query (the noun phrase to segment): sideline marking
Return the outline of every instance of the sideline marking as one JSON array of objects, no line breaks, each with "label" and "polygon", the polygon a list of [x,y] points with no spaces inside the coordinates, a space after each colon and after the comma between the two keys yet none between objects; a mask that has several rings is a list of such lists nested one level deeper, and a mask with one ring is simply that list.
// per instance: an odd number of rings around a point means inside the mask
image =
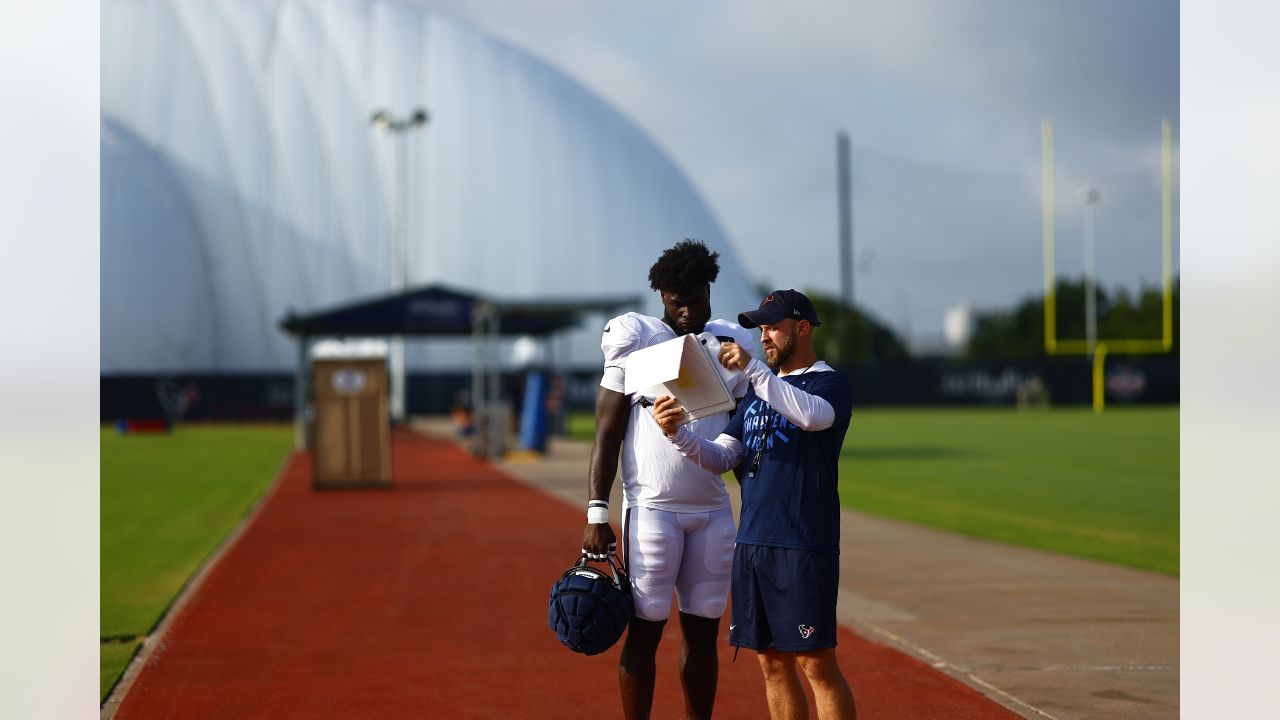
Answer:
[{"label": "sideline marking", "polygon": [[1112,666],[1050,666],[1034,669],[1036,671],[1174,671],[1178,670],[1180,666],[1176,665],[1116,665]]},{"label": "sideline marking", "polygon": [[238,541],[269,500],[279,489],[285,471],[298,451],[291,448],[278,466],[269,487],[263,492],[241,519],[237,525],[201,564],[179,590],[171,604],[164,610],[153,632],[140,636],[142,643],[100,708],[100,720],[113,720],[138,675],[156,652],[162,651],[164,637],[172,622],[186,606],[221,559]]},{"label": "sideline marking", "polygon": [[1060,720],[1060,719],[998,688],[975,675],[966,668],[950,662],[938,655],[874,623],[863,621],[860,625],[918,656],[928,659],[934,669],[948,670],[952,673],[961,675],[968,680],[1017,705],[1027,709],[1048,720]]}]

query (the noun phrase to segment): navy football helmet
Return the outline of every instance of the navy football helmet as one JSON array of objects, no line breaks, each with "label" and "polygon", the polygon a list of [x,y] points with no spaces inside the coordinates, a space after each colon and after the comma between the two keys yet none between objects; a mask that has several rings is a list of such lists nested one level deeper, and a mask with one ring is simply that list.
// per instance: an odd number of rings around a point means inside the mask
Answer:
[{"label": "navy football helmet", "polygon": [[633,601],[629,579],[613,555],[607,559],[613,576],[589,565],[586,557],[581,558],[551,587],[549,607],[549,625],[563,645],[576,652],[591,656],[606,651],[616,643],[625,630],[633,611]]}]

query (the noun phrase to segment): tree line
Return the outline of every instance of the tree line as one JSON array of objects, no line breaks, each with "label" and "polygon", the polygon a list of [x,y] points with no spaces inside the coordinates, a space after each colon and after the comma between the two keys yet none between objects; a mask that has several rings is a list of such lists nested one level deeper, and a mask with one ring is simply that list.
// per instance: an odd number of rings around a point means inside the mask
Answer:
[{"label": "tree line", "polygon": [[[1044,296],[1033,296],[1024,299],[1012,309],[980,312],[976,315],[974,329],[963,357],[974,362],[1035,360],[1046,357],[1044,323]],[[1159,286],[1143,286],[1135,293],[1123,288],[1108,290],[1102,287],[1095,288],[1098,340],[1117,339],[1161,339],[1163,323],[1163,289]],[[1083,280],[1059,279],[1056,285],[1055,310],[1056,337],[1060,340],[1086,340],[1085,284]],[[1179,353],[1179,283],[1175,277],[1172,288],[1173,354]]]},{"label": "tree line", "polygon": [[[864,310],[844,305],[838,298],[818,292],[806,291],[824,322],[815,332],[815,347],[819,356],[834,364],[892,365],[912,362],[912,357],[905,343],[889,328]],[[1011,362],[1040,360],[1048,356],[1045,347],[1043,294],[1025,298],[1012,308],[977,311],[973,331],[959,357],[970,362]],[[1100,286],[1095,289],[1098,339],[1161,339],[1163,318],[1163,289],[1159,286],[1143,286],[1135,292],[1125,288],[1107,289]],[[1057,281],[1055,304],[1056,335],[1059,340],[1085,340],[1085,280],[1062,278]],[[1172,354],[1179,352],[1179,283],[1175,277],[1172,289],[1173,339]]]}]

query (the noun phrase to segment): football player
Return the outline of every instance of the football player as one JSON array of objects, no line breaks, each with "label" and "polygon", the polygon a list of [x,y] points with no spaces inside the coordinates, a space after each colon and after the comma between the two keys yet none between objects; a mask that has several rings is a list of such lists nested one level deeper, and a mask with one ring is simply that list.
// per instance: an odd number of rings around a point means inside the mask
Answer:
[{"label": "football player", "polygon": [[[620,458],[623,489],[623,561],[631,578],[635,608],[620,657],[619,682],[625,718],[649,718],[654,690],[656,652],[676,595],[683,639],[681,673],[687,718],[710,718],[718,679],[717,638],[720,618],[726,607],[736,532],[728,495],[722,479],[680,455],[664,435],[649,410],[655,397],[624,394],[627,356],[634,351],[690,333],[710,333],[751,353],[756,345],[750,333],[734,322],[711,319],[710,288],[719,273],[718,256],[698,240],[684,240],[664,252],[649,271],[650,288],[659,292],[665,313],[661,319],[630,312],[608,321],[603,334],[604,371],[596,401],[596,434],[590,462],[588,489],[588,519],[581,550],[589,559],[602,560],[616,547],[616,536],[608,520],[608,501]],[[708,440],[718,437],[731,415],[722,411],[687,424],[690,432]],[[746,393],[747,382],[742,378],[730,389],[738,399]]]}]

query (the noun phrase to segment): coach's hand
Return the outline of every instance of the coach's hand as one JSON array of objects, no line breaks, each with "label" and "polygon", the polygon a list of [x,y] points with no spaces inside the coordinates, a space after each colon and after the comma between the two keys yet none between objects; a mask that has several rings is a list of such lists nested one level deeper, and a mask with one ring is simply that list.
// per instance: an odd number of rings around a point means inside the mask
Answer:
[{"label": "coach's hand", "polygon": [[679,405],[677,399],[671,396],[661,396],[656,399],[652,409],[654,419],[658,423],[665,435],[672,436],[678,431],[680,423],[686,413],[685,409]]},{"label": "coach's hand", "polygon": [[603,561],[616,551],[616,536],[609,523],[591,523],[586,526],[582,542],[582,554],[590,560],[597,561]]},{"label": "coach's hand", "polygon": [[751,355],[744,350],[740,345],[732,342],[725,342],[721,347],[719,355],[719,359],[722,365],[728,369],[733,370],[744,370],[751,360]]}]

